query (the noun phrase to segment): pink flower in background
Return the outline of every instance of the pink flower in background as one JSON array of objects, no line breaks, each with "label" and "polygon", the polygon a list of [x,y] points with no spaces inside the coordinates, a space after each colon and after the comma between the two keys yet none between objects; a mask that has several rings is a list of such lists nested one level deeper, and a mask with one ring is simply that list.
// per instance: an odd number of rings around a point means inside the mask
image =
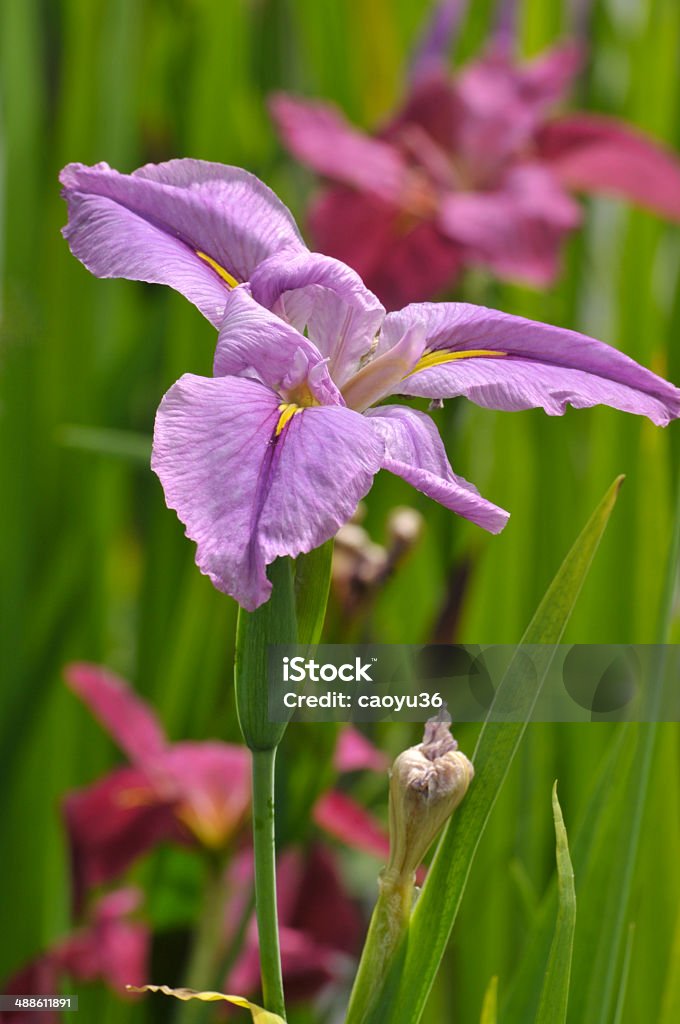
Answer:
[{"label": "pink flower in background", "polygon": [[271,110],[283,140],[291,153],[329,181],[310,210],[309,221],[315,247],[351,265],[389,309],[430,298],[454,283],[466,266],[484,267],[498,277],[546,288],[558,275],[561,243],[582,221],[582,211],[572,192],[619,195],[674,221],[680,221],[680,163],[674,155],[636,129],[614,118],[583,112],[555,116],[552,108],[569,93],[582,61],[580,48],[572,41],[552,48],[531,61],[518,63],[512,55],[510,32],[500,32],[485,54],[453,75],[445,67],[444,56],[454,24],[451,4],[438,4],[430,31],[416,61],[408,95],[398,112],[371,135],[353,127],[333,105],[279,94],[272,97]]},{"label": "pink flower in background", "polygon": [[[287,1000],[293,1001],[310,997],[334,981],[351,976],[350,966],[358,951],[364,925],[361,913],[346,891],[332,852],[320,843],[315,843],[307,850],[293,848],[286,850],[277,861],[277,883],[282,969]],[[244,945],[224,983],[224,990],[254,995],[259,989],[260,977],[257,925],[253,914],[248,927]],[[253,884],[252,852],[248,850],[237,856],[229,869],[232,894],[226,909],[227,941],[234,938]]]},{"label": "pink flower in background", "polygon": [[[147,960],[150,936],[146,926],[129,918],[141,904],[142,894],[138,889],[126,888],[108,893],[95,904],[87,922],[84,926],[56,944],[12,976],[2,989],[4,993],[22,995],[58,994],[65,977],[74,982],[103,981],[112,988],[123,993],[127,984],[141,985],[148,974]],[[61,1018],[57,1012],[6,1011],[0,1014],[0,1019],[6,1024],[56,1024]]]},{"label": "pink flower in background", "polygon": [[70,845],[75,905],[79,908],[88,889],[119,876],[137,857],[162,842],[198,843],[210,849],[224,849],[243,821],[250,804],[250,755],[244,747],[211,741],[168,743],[154,712],[120,679],[98,666],[77,663],[66,668],[66,678],[71,689],[80,696],[130,759],[130,766],[118,768],[90,786],[69,794],[63,804]]}]

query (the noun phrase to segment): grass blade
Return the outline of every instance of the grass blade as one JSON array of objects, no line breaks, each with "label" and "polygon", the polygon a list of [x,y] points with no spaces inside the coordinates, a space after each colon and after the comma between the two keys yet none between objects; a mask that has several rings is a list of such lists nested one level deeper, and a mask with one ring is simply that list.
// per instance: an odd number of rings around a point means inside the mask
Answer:
[{"label": "grass blade", "polygon": [[497,1024],[497,1000],[498,978],[495,976],[491,978],[487,989],[484,998],[480,1020],[480,1024]]},{"label": "grass blade", "polygon": [[567,835],[557,794],[557,783],[554,784],[552,799],[556,838],[556,851],[558,882],[558,914],[543,987],[537,1020],[537,1024],[563,1024],[566,1019],[576,918],[576,899],[573,870],[569,850]]}]

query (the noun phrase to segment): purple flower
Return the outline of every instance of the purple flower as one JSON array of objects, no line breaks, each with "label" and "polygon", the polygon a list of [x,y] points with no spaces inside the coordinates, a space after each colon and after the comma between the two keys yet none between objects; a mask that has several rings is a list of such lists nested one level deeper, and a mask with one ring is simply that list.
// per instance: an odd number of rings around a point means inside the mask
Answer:
[{"label": "purple flower", "polygon": [[277,94],[270,105],[283,140],[293,154],[333,184],[323,190],[310,211],[310,227],[316,247],[352,266],[389,309],[428,298],[454,283],[463,267],[481,265],[499,277],[545,288],[558,274],[560,248],[565,236],[579,225],[583,212],[570,193],[580,191],[620,195],[675,221],[680,220],[680,164],[676,157],[638,131],[613,118],[587,113],[553,116],[550,109],[569,89],[582,60],[577,44],[565,43],[522,65],[513,60],[506,32],[484,55],[451,77],[444,65],[442,39],[451,30],[452,5],[441,4],[435,16],[450,22],[437,25],[418,59],[410,90],[401,109],[371,137],[354,128],[333,105]]},{"label": "purple flower", "polygon": [[288,212],[261,183],[240,171],[195,161],[177,161],[124,176],[101,165],[93,169],[70,166],[63,174],[71,214],[66,233],[75,254],[97,274],[166,282],[186,294],[220,328],[212,379],[186,374],[165,395],[156,418],[152,464],[163,485],[168,505],[175,509],[197,547],[197,563],[216,585],[250,610],[267,601],[271,588],[265,569],[277,557],[307,552],[331,538],[351,516],[381,467],[399,476],[436,501],[491,532],[501,531],[509,516],[453,472],[432,418],[402,404],[381,404],[396,395],[436,400],[463,395],[482,406],[506,411],[542,406],[550,415],[561,415],[569,404],[581,408],[602,403],[665,424],[680,414],[680,391],[618,351],[578,333],[464,303],[415,304],[389,314],[352,269],[334,259],[307,251]]},{"label": "purple flower", "polygon": [[187,158],[143,167],[126,176],[101,163],[91,167],[71,163],[61,172],[60,179],[69,208],[69,223],[63,231],[74,255],[96,276],[125,278],[169,285],[190,299],[215,326],[219,326],[228,288],[249,278],[252,271],[264,258],[284,249],[301,252],[307,251],[290,212],[262,182],[244,170]]},{"label": "purple flower", "polygon": [[235,288],[228,297],[219,336],[212,380],[186,374],[166,394],[157,413],[152,464],[163,485],[168,505],[175,509],[198,547],[197,563],[213,582],[250,610],[268,599],[271,587],[264,570],[276,557],[309,551],[334,535],[370,488],[376,471],[387,468],[441,504],[494,533],[503,528],[508,516],[452,471],[433,420],[425,414],[402,405],[378,404],[396,394],[437,399],[461,395],[490,408],[519,409],[540,406],[556,416],[570,403],[579,408],[601,403],[648,416],[663,425],[680,412],[680,392],[620,353],[582,335],[467,304],[413,305],[387,316],[352,271],[332,259],[312,254],[284,254],[267,259],[251,276],[250,288]]},{"label": "purple flower", "polygon": [[70,845],[75,905],[80,908],[89,889],[119,876],[138,857],[162,842],[197,843],[211,850],[224,849],[240,826],[250,806],[249,754],[245,748],[218,742],[192,742],[168,743],[153,712],[119,678],[96,665],[74,664],[65,671],[69,685],[85,702],[130,759],[130,765],[118,768],[88,787],[68,794],[63,804]]}]

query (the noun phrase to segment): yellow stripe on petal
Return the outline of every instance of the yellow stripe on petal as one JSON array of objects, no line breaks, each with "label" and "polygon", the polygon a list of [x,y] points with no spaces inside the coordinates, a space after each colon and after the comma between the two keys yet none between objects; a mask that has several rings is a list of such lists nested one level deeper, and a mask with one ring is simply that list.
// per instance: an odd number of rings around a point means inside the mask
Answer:
[{"label": "yellow stripe on petal", "polygon": [[475,358],[494,358],[507,356],[506,352],[495,350],[481,350],[459,350],[455,351],[439,350],[429,352],[422,356],[407,376],[408,377],[421,371],[449,362],[457,360]]},{"label": "yellow stripe on petal", "polygon": [[127,984],[126,989],[131,992],[141,993],[148,992],[159,992],[183,1001],[197,1000],[206,1002],[221,1001],[226,1001],[235,1005],[248,1009],[255,1024],[286,1024],[279,1015],[270,1012],[240,996],[232,995],[211,991],[197,991],[185,988],[171,988],[165,985],[147,985],[139,987]]},{"label": "yellow stripe on petal", "polygon": [[303,408],[294,403],[283,403],[278,406],[280,415],[275,432],[275,436],[278,437],[289,422],[294,416],[302,411]]},{"label": "yellow stripe on petal", "polygon": [[210,266],[226,283],[231,288],[238,286],[238,281],[225,269],[213,259],[205,253],[199,250],[196,250],[196,255]]}]

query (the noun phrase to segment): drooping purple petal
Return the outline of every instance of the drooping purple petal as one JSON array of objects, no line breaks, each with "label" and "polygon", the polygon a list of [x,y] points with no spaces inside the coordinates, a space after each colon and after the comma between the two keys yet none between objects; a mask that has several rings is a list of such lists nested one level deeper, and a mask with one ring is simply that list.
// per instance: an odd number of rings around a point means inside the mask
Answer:
[{"label": "drooping purple petal", "polygon": [[76,662],[65,669],[65,677],[69,686],[87,705],[90,710],[111,735],[133,764],[144,765],[165,752],[167,746],[165,735],[154,713],[147,704],[140,699],[122,679],[97,665]]},{"label": "drooping purple petal", "polygon": [[552,173],[536,163],[513,166],[497,189],[490,191],[449,193],[442,199],[438,218],[439,226],[450,237],[466,248],[469,261],[486,266],[502,277],[519,280],[538,286],[544,286],[552,281],[558,273],[560,250],[564,237],[580,223],[582,214],[579,205],[566,193]]},{"label": "drooping purple petal", "polygon": [[287,148],[299,159],[320,174],[333,180],[370,193],[388,202],[398,203],[408,186],[409,174],[407,164],[397,148],[387,142],[372,138],[353,127],[337,109],[326,103],[306,100],[279,93],[270,98],[270,109]]},{"label": "drooping purple petal", "polygon": [[118,877],[140,856],[163,841],[186,842],[189,836],[180,826],[174,814],[174,804],[160,799],[147,775],[137,768],[123,767],[88,787],[70,793],[64,800],[63,809],[70,849],[73,901],[77,913],[82,907],[87,893],[93,888]]},{"label": "drooping purple petal", "polygon": [[185,374],[167,393],[157,413],[152,464],[164,487],[167,502],[185,524],[187,535],[197,543],[197,565],[218,586],[250,611],[268,599],[271,587],[264,568],[277,557],[307,552],[331,537],[351,516],[359,500],[366,494],[381,463],[383,447],[376,431],[361,415],[336,405],[282,410],[279,396],[261,384],[242,378],[226,377],[207,379]]},{"label": "drooping purple petal", "polygon": [[317,253],[277,255],[262,263],[251,279],[252,296],[257,302],[278,313],[299,332],[304,333],[328,361],[329,372],[339,387],[358,368],[362,357],[366,356],[385,316],[385,308],[367,288],[357,273],[339,260]]},{"label": "drooping purple petal", "polygon": [[382,467],[399,476],[434,500],[492,533],[499,533],[507,523],[510,514],[483,498],[472,484],[453,473],[436,426],[430,417],[416,410],[401,406],[382,406],[366,413],[384,438],[386,452]]},{"label": "drooping purple petal", "polygon": [[265,258],[283,249],[305,250],[291,213],[261,181],[242,169],[191,159],[180,159],[157,165],[147,165],[126,176],[101,163],[91,167],[70,163],[59,175],[69,208],[69,221],[64,232],[74,255],[96,276],[125,278],[169,285],[184,294],[216,327],[221,317],[225,296],[231,284],[248,280],[255,267]]},{"label": "drooping purple petal", "polygon": [[542,406],[550,415],[562,415],[569,404],[579,409],[600,404],[646,416],[660,426],[680,416],[680,390],[612,347],[574,331],[464,303],[415,304],[388,316],[384,328],[397,338],[412,322],[425,322],[428,350],[414,371],[395,390],[403,394],[436,398],[464,395],[481,406],[510,411]]},{"label": "drooping purple petal", "polygon": [[680,161],[675,154],[642,133],[617,120],[596,114],[577,114],[559,118],[544,125],[538,134],[537,145],[540,157],[565,186],[589,192],[599,192],[622,196],[675,221],[680,220]]}]

